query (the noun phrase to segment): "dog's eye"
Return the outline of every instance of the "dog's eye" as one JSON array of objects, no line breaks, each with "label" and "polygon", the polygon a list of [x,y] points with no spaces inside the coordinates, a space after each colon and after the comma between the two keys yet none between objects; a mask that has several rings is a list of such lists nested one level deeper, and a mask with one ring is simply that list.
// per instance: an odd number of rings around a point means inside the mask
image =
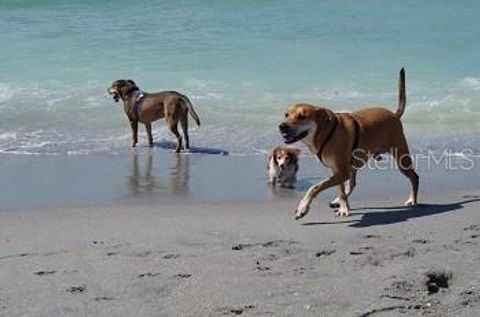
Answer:
[{"label": "dog's eye", "polygon": [[284,114],[285,118],[288,118],[288,113],[286,113]]},{"label": "dog's eye", "polygon": [[300,114],[297,115],[297,119],[299,120],[303,120],[307,118],[306,117],[305,115],[300,113]]}]

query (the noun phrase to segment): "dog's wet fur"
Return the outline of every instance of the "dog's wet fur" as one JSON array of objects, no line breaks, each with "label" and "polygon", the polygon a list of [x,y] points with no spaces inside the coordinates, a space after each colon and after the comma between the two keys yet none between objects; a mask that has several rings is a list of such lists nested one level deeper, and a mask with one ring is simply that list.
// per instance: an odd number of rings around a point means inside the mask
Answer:
[{"label": "dog's wet fur", "polygon": [[[135,82],[130,79],[121,79],[113,82],[108,92],[112,97],[115,102],[123,101],[124,106],[124,110],[130,122],[132,133],[132,147],[135,147],[138,142],[138,123],[144,123],[148,136],[149,145],[153,147],[153,140],[151,123],[159,119],[164,118],[169,129],[175,136],[177,140],[176,152],[178,153],[182,148],[188,150],[189,146],[188,125],[188,114],[190,114],[198,126],[200,126],[200,121],[190,101],[186,96],[174,91],[166,91],[154,93],[149,93],[141,92]],[[180,123],[183,133],[183,140],[178,130],[178,123]]]},{"label": "dog's wet fur", "polygon": [[405,205],[416,205],[419,179],[414,169],[408,146],[400,119],[404,112],[406,103],[405,82],[405,73],[403,68],[399,75],[399,88],[398,107],[395,113],[383,107],[372,107],[349,113],[336,113],[326,108],[303,103],[294,105],[288,108],[285,114],[285,121],[278,126],[285,143],[291,144],[301,140],[315,156],[332,171],[332,176],[310,188],[300,202],[295,213],[295,219],[303,218],[308,212],[313,199],[322,191],[333,186],[337,186],[337,198],[331,203],[332,207],[338,207],[337,216],[348,216],[349,212],[348,197],[355,186],[356,170],[362,167],[370,158],[379,159],[381,154],[387,153],[392,155],[397,162],[400,172],[406,176],[411,182],[411,193]]}]

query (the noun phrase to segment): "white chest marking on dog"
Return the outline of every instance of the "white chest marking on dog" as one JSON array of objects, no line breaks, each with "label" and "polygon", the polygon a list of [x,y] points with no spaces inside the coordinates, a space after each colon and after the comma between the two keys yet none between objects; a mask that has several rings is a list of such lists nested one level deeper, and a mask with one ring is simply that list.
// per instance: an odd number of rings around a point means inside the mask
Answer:
[{"label": "white chest marking on dog", "polygon": [[309,149],[313,154],[317,154],[319,150],[317,145],[315,144],[315,140],[314,138],[316,133],[317,127],[316,122],[315,124],[312,120],[311,122],[309,122],[308,130],[309,132],[306,137],[303,138],[302,141]]},{"label": "white chest marking on dog", "polygon": [[141,100],[144,96],[143,92],[142,91],[138,91],[137,94],[135,102],[137,102]]}]

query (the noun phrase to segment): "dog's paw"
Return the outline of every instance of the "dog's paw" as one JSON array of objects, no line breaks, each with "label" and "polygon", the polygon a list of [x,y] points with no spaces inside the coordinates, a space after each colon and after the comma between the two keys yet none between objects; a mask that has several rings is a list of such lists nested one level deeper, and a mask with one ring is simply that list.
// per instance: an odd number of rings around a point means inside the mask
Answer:
[{"label": "dog's paw", "polygon": [[406,206],[413,207],[417,205],[417,202],[412,199],[407,200],[404,204]]},{"label": "dog's paw", "polygon": [[349,215],[349,213],[348,209],[339,209],[339,210],[335,212],[335,216],[338,217],[348,217]]},{"label": "dog's paw", "polygon": [[295,220],[297,220],[303,218],[309,211],[309,204],[305,202],[301,201],[296,211],[295,212]]},{"label": "dog's paw", "polygon": [[296,219],[294,220],[298,220],[304,217],[307,214],[299,212],[298,210],[299,209],[295,210],[294,214],[295,214],[294,218]]},{"label": "dog's paw", "polygon": [[336,209],[340,207],[340,200],[338,197],[336,198],[329,203],[330,208]]}]

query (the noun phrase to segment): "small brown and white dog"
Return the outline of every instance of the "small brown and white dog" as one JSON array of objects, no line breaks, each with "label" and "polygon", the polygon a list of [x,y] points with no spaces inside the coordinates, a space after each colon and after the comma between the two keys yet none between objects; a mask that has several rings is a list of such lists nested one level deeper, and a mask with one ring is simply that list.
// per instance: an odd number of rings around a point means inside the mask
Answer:
[{"label": "small brown and white dog", "polygon": [[149,145],[153,147],[153,141],[151,123],[159,119],[164,118],[169,129],[177,138],[176,152],[179,153],[183,146],[182,138],[178,131],[178,123],[180,123],[183,133],[185,149],[189,150],[188,121],[188,114],[190,114],[199,127],[200,121],[190,101],[186,96],[174,91],[168,91],[153,93],[142,92],[138,87],[133,80],[127,80],[121,79],[113,82],[111,86],[107,91],[111,95],[115,102],[122,100],[124,105],[124,110],[130,122],[132,133],[132,147],[135,147],[138,141],[138,122],[144,124],[148,135]]},{"label": "small brown and white dog", "polygon": [[295,148],[282,147],[278,147],[274,148],[269,156],[268,162],[268,183],[275,186],[277,182],[283,187],[293,188],[296,181],[296,175],[299,168],[298,157],[300,150]]},{"label": "small brown and white dog", "polygon": [[326,108],[305,104],[297,104],[289,107],[285,115],[285,121],[278,126],[285,143],[289,144],[299,141],[305,143],[311,152],[317,156],[318,160],[331,169],[332,176],[310,187],[299,203],[295,216],[296,220],[303,217],[308,213],[313,200],[321,191],[337,185],[337,197],[331,204],[336,207],[338,206],[337,216],[349,216],[348,197],[355,186],[356,171],[364,165],[369,158],[378,159],[382,153],[388,153],[393,156],[401,173],[405,175],[411,182],[411,189],[409,197],[405,204],[411,206],[417,204],[417,195],[419,184],[419,178],[414,169],[408,146],[400,119],[404,112],[406,103],[405,82],[405,73],[403,68],[399,75],[399,87],[398,106],[395,113],[383,107],[377,107],[367,108],[350,113],[336,113]]}]

